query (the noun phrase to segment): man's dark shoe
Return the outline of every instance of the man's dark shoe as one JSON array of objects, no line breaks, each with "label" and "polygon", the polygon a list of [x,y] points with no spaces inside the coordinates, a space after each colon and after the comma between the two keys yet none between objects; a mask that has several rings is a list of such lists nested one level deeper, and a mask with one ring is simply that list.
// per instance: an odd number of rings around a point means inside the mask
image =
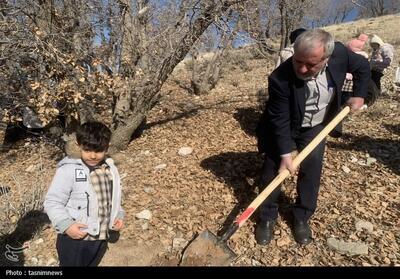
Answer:
[{"label": "man's dark shoe", "polygon": [[273,220],[269,221],[261,221],[258,225],[257,223],[256,232],[256,240],[259,245],[266,245],[270,243],[273,238],[274,232],[274,227],[276,223],[276,220]]},{"label": "man's dark shoe", "polygon": [[294,223],[293,232],[295,241],[300,244],[305,245],[306,245],[312,242],[312,235],[311,230],[307,222],[303,221],[299,221],[295,220]]}]

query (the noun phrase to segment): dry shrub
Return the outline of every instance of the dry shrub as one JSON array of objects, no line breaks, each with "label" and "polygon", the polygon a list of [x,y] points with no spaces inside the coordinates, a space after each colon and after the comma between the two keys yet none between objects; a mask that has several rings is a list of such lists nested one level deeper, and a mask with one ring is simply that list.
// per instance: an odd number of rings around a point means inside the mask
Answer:
[{"label": "dry shrub", "polygon": [[194,61],[193,59],[187,59],[186,61],[185,59],[184,65],[184,69],[189,72],[193,71],[193,67],[195,62]]},{"label": "dry shrub", "polygon": [[247,61],[251,60],[252,58],[251,54],[247,51],[243,50],[230,50],[232,51],[228,51],[224,59],[226,67],[229,70],[237,69],[238,68],[242,70],[243,72],[247,72],[251,70],[251,68],[248,64]]},{"label": "dry shrub", "polygon": [[[22,181],[21,177],[12,175],[13,182],[14,182],[10,190],[0,196],[0,235],[4,235],[11,234],[16,228],[17,224],[23,217],[28,215],[32,212],[39,212],[43,211],[43,204],[45,195],[47,190],[47,186],[45,183],[43,178],[45,170],[43,166],[41,159],[36,165],[31,173],[29,181]],[[29,186],[25,185],[29,183]]]},{"label": "dry shrub", "polygon": [[[18,192],[12,191],[5,194],[0,197],[1,202],[0,209],[1,210],[0,217],[0,221],[2,225],[0,227],[0,235],[4,235],[11,234],[15,229],[18,221],[31,212],[42,211],[43,209],[43,204],[45,193],[45,187],[37,183],[33,183],[32,187],[24,189],[19,189]],[[19,196],[17,198],[14,196]]]}]

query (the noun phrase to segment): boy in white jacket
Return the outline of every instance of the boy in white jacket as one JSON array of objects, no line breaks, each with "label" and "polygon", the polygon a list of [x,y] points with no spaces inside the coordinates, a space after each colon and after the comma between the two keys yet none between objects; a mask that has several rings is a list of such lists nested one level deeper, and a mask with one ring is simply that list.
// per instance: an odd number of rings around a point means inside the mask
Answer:
[{"label": "boy in white jacket", "polygon": [[67,157],[58,163],[57,170],[46,196],[44,204],[44,208],[52,223],[58,233],[56,246],[61,266],[97,266],[105,252],[109,235],[109,230],[119,231],[123,226],[123,216],[124,212],[121,206],[121,189],[119,173],[111,158],[105,159],[111,137],[111,131],[104,124],[97,122],[88,122],[80,126],[76,134],[77,143],[80,150],[80,159]]}]

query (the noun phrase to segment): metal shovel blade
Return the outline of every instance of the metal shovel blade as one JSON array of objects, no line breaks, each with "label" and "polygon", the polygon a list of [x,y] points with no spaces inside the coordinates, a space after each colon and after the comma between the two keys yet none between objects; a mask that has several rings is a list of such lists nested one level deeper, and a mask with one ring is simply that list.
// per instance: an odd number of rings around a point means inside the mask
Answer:
[{"label": "metal shovel blade", "polygon": [[219,241],[218,237],[211,232],[207,230],[199,234],[186,248],[183,253],[181,260],[180,266],[225,266],[229,265],[231,261],[238,256],[230,249],[226,243]]}]

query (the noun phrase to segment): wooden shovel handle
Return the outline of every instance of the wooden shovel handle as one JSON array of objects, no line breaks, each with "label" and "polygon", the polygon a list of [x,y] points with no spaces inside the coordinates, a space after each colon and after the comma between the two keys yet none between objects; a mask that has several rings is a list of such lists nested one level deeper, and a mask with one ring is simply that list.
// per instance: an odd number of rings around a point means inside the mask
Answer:
[{"label": "wooden shovel handle", "polygon": [[[293,160],[293,166],[297,168],[300,164],[314,149],[332,130],[336,127],[339,122],[343,120],[346,115],[350,112],[350,107],[346,106],[331,121]],[[290,172],[286,169],[279,173],[275,178],[257,197],[237,219],[235,222],[240,228],[244,223],[254,212],[276,187],[290,175]]]}]

